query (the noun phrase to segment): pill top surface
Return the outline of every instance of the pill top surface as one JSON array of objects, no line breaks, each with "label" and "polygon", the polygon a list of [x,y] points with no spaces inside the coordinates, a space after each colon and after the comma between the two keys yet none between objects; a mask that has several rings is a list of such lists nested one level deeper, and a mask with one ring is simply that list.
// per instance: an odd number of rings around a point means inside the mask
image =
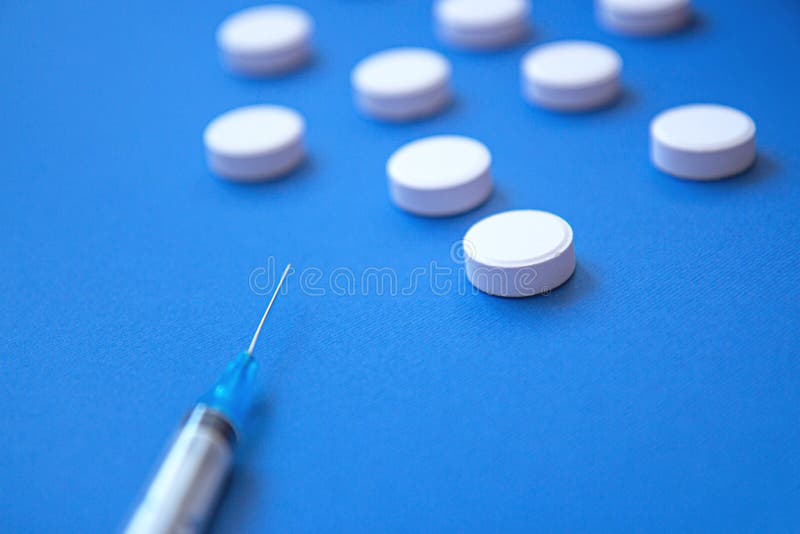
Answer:
[{"label": "pill top surface", "polygon": [[517,23],[525,19],[530,11],[530,3],[526,0],[440,0],[435,5],[435,16],[445,23],[466,29],[480,29],[502,25]]},{"label": "pill top surface", "polygon": [[623,14],[629,16],[642,16],[662,14],[685,9],[689,6],[691,0],[599,0],[602,7],[612,10],[617,13]]},{"label": "pill top surface", "polygon": [[523,72],[526,78],[540,84],[548,86],[573,88],[606,82],[618,77],[622,68],[622,61],[619,55],[609,47],[596,43],[585,41],[560,41],[535,47],[523,58]]},{"label": "pill top surface", "polygon": [[755,136],[756,128],[754,122],[747,114],[730,107],[713,104],[693,104],[670,109],[656,116],[651,123],[651,135],[661,143],[680,150],[702,152],[725,150],[748,142]]},{"label": "pill top surface", "polygon": [[464,238],[464,250],[466,255],[481,264],[494,267],[520,267],[534,265],[548,260],[559,255],[569,247],[573,239],[572,229],[566,221],[551,213],[535,210],[514,210],[497,214],[481,220],[470,228]]},{"label": "pill top surface", "polygon": [[245,9],[230,16],[222,22],[217,33],[217,39],[220,46],[230,53],[245,55],[251,54],[256,55],[282,52],[303,44],[311,35],[313,23],[309,15],[299,8],[281,5],[270,5]]},{"label": "pill top surface", "polygon": [[407,187],[418,189],[440,189],[453,187],[476,179],[488,171],[491,163],[491,154],[484,144],[468,137],[443,135],[417,140],[402,147],[391,156],[387,164],[387,173],[391,179]]},{"label": "pill top surface", "polygon": [[240,108],[227,112],[214,119],[206,128],[204,138],[206,146],[215,153],[233,156],[243,156],[263,154],[281,150],[297,142],[302,138],[305,127],[304,120],[296,111],[280,106],[258,105]]},{"label": "pill top surface", "polygon": [[430,50],[418,48],[396,48],[371,55],[360,62],[355,68],[352,75],[352,82],[357,91],[377,96],[407,96],[430,90],[448,82],[451,70],[449,62],[440,54]]}]

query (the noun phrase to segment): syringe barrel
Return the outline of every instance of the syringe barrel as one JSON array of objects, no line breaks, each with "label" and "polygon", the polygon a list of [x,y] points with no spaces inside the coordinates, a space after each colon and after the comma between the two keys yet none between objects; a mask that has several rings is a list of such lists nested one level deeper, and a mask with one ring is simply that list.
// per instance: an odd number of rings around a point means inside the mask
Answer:
[{"label": "syringe barrel", "polygon": [[189,415],[164,458],[143,499],[135,511],[124,532],[128,534],[186,534],[203,532],[231,469],[236,433],[231,423],[222,413],[200,403]]}]

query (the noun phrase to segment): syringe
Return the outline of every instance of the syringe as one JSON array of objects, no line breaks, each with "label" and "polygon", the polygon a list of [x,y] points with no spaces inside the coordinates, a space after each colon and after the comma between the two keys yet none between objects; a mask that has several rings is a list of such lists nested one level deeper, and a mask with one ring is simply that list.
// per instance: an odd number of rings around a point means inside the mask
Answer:
[{"label": "syringe", "polygon": [[140,503],[136,509],[125,530],[126,534],[151,534],[196,533],[204,530],[231,469],[234,447],[254,397],[254,381],[257,365],[252,355],[261,330],[291,267],[287,265],[264,313],[248,348],[232,360],[214,387],[201,398],[185,420]]}]

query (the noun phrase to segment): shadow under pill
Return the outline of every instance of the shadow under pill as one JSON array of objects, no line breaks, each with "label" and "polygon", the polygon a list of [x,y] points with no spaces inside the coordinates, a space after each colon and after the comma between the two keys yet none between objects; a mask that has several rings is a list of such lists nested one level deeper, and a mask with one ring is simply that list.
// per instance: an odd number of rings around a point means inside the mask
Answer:
[{"label": "shadow under pill", "polygon": [[707,182],[709,185],[719,185],[722,187],[733,187],[746,186],[774,178],[780,174],[781,167],[777,160],[772,156],[767,154],[757,153],[755,163],[747,170],[735,176],[725,179]]},{"label": "shadow under pill", "polygon": [[597,108],[585,110],[555,110],[535,105],[527,104],[538,121],[551,121],[555,124],[563,125],[565,123],[573,124],[577,121],[595,121],[599,119],[604,119],[616,115],[626,113],[636,108],[640,99],[634,90],[624,85],[620,90],[619,94],[612,100]]},{"label": "shadow under pill", "polygon": [[693,198],[702,198],[708,196],[714,197],[718,191],[730,191],[736,189],[753,186],[779,176],[782,168],[777,159],[768,154],[758,153],[754,164],[745,171],[732,177],[715,180],[689,180],[678,178],[654,169],[653,171],[664,188],[669,189],[673,194],[684,195],[689,195]]},{"label": "shadow under pill", "polygon": [[562,307],[571,305],[590,296],[597,288],[598,283],[590,268],[580,262],[580,257],[578,259],[575,270],[572,276],[562,285],[546,293],[527,299],[523,299],[530,302],[532,307]]},{"label": "shadow under pill", "polygon": [[636,107],[640,100],[637,94],[629,87],[622,87],[620,94],[616,97],[614,101],[604,108],[595,111],[599,113],[614,111],[627,111]]},{"label": "shadow under pill", "polygon": [[316,159],[306,155],[305,159],[295,168],[290,171],[275,178],[266,180],[249,182],[245,181],[228,180],[220,177],[217,177],[219,183],[229,191],[236,193],[250,195],[253,191],[265,192],[269,190],[272,192],[279,192],[287,188],[291,187],[299,181],[304,181],[310,178],[318,166]]},{"label": "shadow under pill", "polygon": [[622,86],[616,97],[601,107],[594,109],[569,113],[565,114],[580,118],[584,117],[588,119],[593,119],[619,113],[626,112],[636,107],[639,101],[639,97],[630,87]]},{"label": "shadow under pill", "polygon": [[455,220],[471,221],[470,224],[488,216],[505,211],[510,210],[512,205],[507,194],[505,194],[502,190],[495,188],[487,200],[481,204],[470,210],[461,214],[451,217]]},{"label": "shadow under pill", "polygon": [[708,18],[701,13],[696,12],[692,12],[689,21],[681,28],[673,32],[658,36],[654,36],[656,40],[666,40],[672,38],[688,37],[691,36],[700,35],[708,31],[710,27],[710,22]]},{"label": "shadow under pill", "polygon": [[448,55],[461,59],[465,57],[467,61],[483,62],[487,65],[496,66],[497,59],[506,57],[519,55],[520,52],[529,50],[534,44],[534,42],[540,40],[540,35],[529,30],[526,34],[514,42],[486,48],[475,48],[452,46],[446,48]]},{"label": "shadow under pill", "polygon": [[400,120],[386,120],[363,115],[366,120],[372,123],[388,129],[394,129],[419,125],[424,124],[428,127],[435,126],[447,120],[464,109],[463,99],[453,94],[448,102],[434,112],[433,113]]},{"label": "shadow under pill", "polygon": [[645,40],[655,43],[660,43],[673,40],[692,37],[706,33],[709,29],[711,25],[708,17],[701,13],[694,11],[690,15],[688,21],[680,28],[653,35],[639,35],[621,36],[637,41]]},{"label": "shadow under pill", "polygon": [[515,298],[501,297],[484,294],[480,295],[497,305],[536,309],[537,310],[562,308],[573,305],[587,298],[597,290],[598,283],[589,266],[583,265],[578,257],[575,270],[571,277],[562,285],[548,292],[529,297]]},{"label": "shadow under pill", "polygon": [[231,77],[235,78],[237,82],[245,86],[263,89],[264,84],[276,85],[293,83],[299,79],[310,75],[314,69],[318,69],[322,64],[320,57],[316,54],[312,54],[302,63],[283,70],[270,73],[260,74],[230,73]]}]

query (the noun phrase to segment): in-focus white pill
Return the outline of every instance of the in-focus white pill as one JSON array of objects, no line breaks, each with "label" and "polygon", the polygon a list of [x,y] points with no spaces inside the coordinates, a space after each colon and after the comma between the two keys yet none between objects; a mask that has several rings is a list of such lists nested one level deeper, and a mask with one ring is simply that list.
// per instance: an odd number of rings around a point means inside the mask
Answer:
[{"label": "in-focus white pill", "polygon": [[712,104],[693,104],[673,108],[659,114],[652,121],[650,126],[651,156],[654,165],[664,172],[680,178],[699,180],[715,180],[739,174],[751,166],[756,159],[755,124],[747,114],[730,107]]},{"label": "in-focus white pill", "polygon": [[357,107],[365,114],[380,119],[394,121],[402,121],[420,118],[435,114],[444,108],[451,99],[450,81],[451,73],[450,63],[440,54],[430,50],[418,48],[396,48],[374,54],[359,62],[353,70],[351,76],[351,82]]},{"label": "in-focus white pill", "polygon": [[560,41],[536,47],[524,56],[522,62],[522,87],[524,96],[533,104],[556,111],[579,111],[595,109],[609,104],[617,97],[620,91],[621,58],[613,49],[597,43],[585,41]]},{"label": "in-focus white pill", "polygon": [[441,135],[416,140],[401,147],[388,159],[387,170],[391,200],[401,209],[418,215],[429,216],[448,216],[465,212],[485,202],[492,190],[491,167],[491,156],[487,147],[478,141],[464,136]]},{"label": "in-focus white pill", "polygon": [[478,222],[469,229],[464,238],[464,251],[467,277],[478,290],[494,295],[508,297],[525,297],[546,292],[559,286],[568,280],[575,270],[575,259],[572,229],[566,221],[551,213],[535,210],[514,210],[493,215]]},{"label": "in-focus white pill", "polygon": [[306,62],[310,56],[313,25],[311,17],[304,11],[296,7],[283,5],[267,5],[245,9],[230,16],[223,21],[217,31],[217,41],[223,61],[230,69],[241,74],[253,76],[271,75],[285,72],[297,68]]},{"label": "in-focus white pill", "polygon": [[690,0],[597,0],[596,5],[597,18],[604,27],[613,32],[626,35],[641,36],[661,35],[679,30],[687,25],[691,18],[691,5]]},{"label": "in-focus white pill", "polygon": [[530,12],[530,0],[438,0],[434,6],[434,16],[438,36],[448,44],[460,48],[479,50],[487,50],[500,48],[518,43],[526,37],[530,30],[529,20]]},{"label": "in-focus white pill", "polygon": [[276,178],[289,172],[299,165],[304,157],[304,149],[303,140],[305,125],[303,118],[295,111],[286,107],[270,105],[257,105],[235,109],[221,115],[210,122],[204,131],[204,141],[208,165],[215,174],[236,181],[261,181]]}]

